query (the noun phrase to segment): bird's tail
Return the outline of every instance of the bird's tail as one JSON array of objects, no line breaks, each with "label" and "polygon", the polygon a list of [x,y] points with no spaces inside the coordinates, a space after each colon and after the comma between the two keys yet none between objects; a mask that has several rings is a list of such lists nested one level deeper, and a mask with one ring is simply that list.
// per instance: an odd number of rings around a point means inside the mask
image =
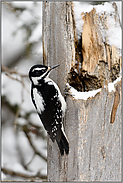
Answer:
[{"label": "bird's tail", "polygon": [[65,134],[63,130],[61,130],[61,138],[59,142],[58,141],[57,139],[57,143],[60,150],[61,155],[64,155],[64,150],[67,155],[69,154],[69,143]]}]

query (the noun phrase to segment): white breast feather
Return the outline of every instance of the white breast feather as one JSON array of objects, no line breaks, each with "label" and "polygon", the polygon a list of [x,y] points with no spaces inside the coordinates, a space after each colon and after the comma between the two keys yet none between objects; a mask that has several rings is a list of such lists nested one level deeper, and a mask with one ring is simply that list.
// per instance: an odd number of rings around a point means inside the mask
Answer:
[{"label": "white breast feather", "polygon": [[44,111],[45,109],[44,105],[45,107],[45,103],[43,99],[41,93],[40,95],[35,87],[33,90],[33,95],[34,99],[37,109],[38,112],[40,113]]}]

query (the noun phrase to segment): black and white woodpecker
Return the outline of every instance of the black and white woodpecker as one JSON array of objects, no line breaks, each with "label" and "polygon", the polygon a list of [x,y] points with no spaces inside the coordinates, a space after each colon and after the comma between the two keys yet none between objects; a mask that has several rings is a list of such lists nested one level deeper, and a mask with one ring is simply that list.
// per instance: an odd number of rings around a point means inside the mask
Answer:
[{"label": "black and white woodpecker", "polygon": [[61,93],[59,88],[55,82],[51,79],[49,77],[50,72],[55,68],[59,66],[60,65],[56,65],[52,67],[48,67],[44,65],[36,65],[32,66],[29,72],[29,77],[31,81],[32,85],[31,90],[31,95],[32,101],[43,124],[45,129],[54,143],[55,139],[57,143],[60,150],[61,155],[64,155],[64,150],[67,155],[69,152],[69,144],[68,140],[64,131],[63,124],[63,120],[65,113],[66,107],[66,103],[64,98]]}]

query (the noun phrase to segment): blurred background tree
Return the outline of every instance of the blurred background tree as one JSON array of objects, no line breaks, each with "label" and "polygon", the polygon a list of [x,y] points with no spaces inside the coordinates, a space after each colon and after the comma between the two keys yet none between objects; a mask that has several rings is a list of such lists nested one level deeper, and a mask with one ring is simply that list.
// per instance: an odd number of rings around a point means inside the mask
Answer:
[{"label": "blurred background tree", "polygon": [[2,180],[39,180],[45,180],[47,173],[47,154],[46,133],[42,125],[32,104],[30,96],[30,82],[28,78],[28,72],[31,66],[38,63],[42,63],[42,45],[41,41],[42,33],[42,2],[26,2],[23,1],[19,2],[3,2],[2,5],[2,159]]}]

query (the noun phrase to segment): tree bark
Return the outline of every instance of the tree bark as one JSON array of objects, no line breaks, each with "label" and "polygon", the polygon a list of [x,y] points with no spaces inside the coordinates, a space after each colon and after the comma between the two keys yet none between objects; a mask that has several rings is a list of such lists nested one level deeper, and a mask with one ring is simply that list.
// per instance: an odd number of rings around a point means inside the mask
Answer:
[{"label": "tree bark", "polygon": [[[70,148],[69,156],[65,155],[61,157],[56,142],[54,144],[48,137],[48,181],[121,181],[121,80],[115,84],[115,90],[110,92],[107,87],[108,83],[114,81],[118,76],[121,70],[121,58],[118,51],[114,46],[110,45],[105,46],[105,44],[101,38],[100,27],[97,22],[98,20],[95,8],[88,14],[83,15],[84,25],[83,24],[82,43],[79,44],[77,37],[73,7],[73,2],[43,2],[43,56],[44,64],[51,65],[60,64],[60,67],[51,73],[51,78],[58,84],[63,96],[67,81],[79,91],[88,91],[102,87],[100,92],[94,97],[89,98],[86,100],[76,100],[72,95],[67,95],[66,99],[67,105],[67,109],[64,124],[66,133],[69,140]],[[115,79],[112,75],[112,70],[116,65],[119,67],[114,70]],[[114,21],[118,19],[116,14]],[[95,48],[99,51],[94,52]],[[78,54],[80,50],[81,55]],[[103,23],[105,23],[104,19]]]}]

